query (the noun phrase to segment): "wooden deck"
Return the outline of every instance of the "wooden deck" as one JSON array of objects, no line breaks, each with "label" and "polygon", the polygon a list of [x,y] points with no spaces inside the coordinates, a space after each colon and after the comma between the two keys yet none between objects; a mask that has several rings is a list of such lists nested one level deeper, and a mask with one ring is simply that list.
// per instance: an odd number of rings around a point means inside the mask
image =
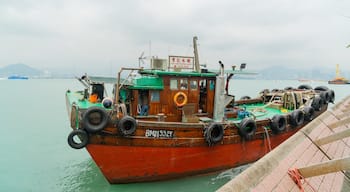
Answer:
[{"label": "wooden deck", "polygon": [[[233,191],[290,191],[330,191],[334,192],[339,191],[350,191],[350,173],[343,170],[349,170],[350,154],[350,95],[337,104],[330,110],[324,113],[276,148],[228,183],[221,187],[218,191],[224,192]],[[292,179],[291,175],[297,176],[296,182]],[[320,168],[311,165],[316,165]]]}]

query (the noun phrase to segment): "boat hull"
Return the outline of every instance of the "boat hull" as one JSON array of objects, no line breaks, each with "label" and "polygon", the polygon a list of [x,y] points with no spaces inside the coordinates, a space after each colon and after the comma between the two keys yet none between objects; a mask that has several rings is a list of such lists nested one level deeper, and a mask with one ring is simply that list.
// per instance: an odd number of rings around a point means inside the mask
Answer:
[{"label": "boat hull", "polygon": [[[92,95],[87,90],[74,92],[66,91],[66,97],[67,107],[71,126],[73,130],[68,136],[68,143],[72,148],[81,149],[85,147],[103,174],[110,183],[126,183],[155,181],[209,173],[220,171],[256,161],[284,141],[327,109],[328,103],[334,101],[334,92],[323,87],[312,90],[310,86],[301,86],[297,89],[291,88],[287,90],[263,90],[256,99],[246,98],[235,101],[232,96],[216,93],[224,93],[222,87],[213,87],[214,82],[224,85],[223,75],[214,81],[215,73],[203,77],[191,73],[193,88],[187,90],[187,95],[184,90],[171,89],[170,82],[176,77],[176,82],[181,82],[183,77],[169,72],[160,72],[166,85],[162,91],[153,91],[159,89],[156,79],[143,78],[143,82],[134,84],[146,86],[152,81],[154,86],[149,90],[145,92],[146,87],[132,86],[123,86],[120,93],[115,92],[115,101],[122,101],[115,104],[107,98],[103,98],[103,84],[87,82],[83,82],[83,77],[79,80],[87,87],[91,85]],[[200,79],[209,82],[203,94],[199,87]],[[149,101],[147,105],[140,105],[139,101]],[[76,141],[76,137],[80,137],[80,143]]]},{"label": "boat hull", "polygon": [[[85,147],[103,174],[110,183],[126,183],[155,181],[216,172],[254,162],[265,155],[272,149],[280,144],[327,109],[328,103],[319,102],[321,107],[316,109],[313,118],[306,120],[301,124],[296,125],[294,113],[281,113],[288,123],[282,130],[272,130],[272,123],[277,119],[271,118],[255,119],[249,118],[233,121],[214,122],[209,118],[202,118],[200,122],[193,123],[189,122],[170,122],[161,117],[151,121],[138,119],[122,115],[108,120],[107,126],[99,131],[91,130],[87,132],[87,126],[93,125],[88,121],[84,121],[85,114],[100,108],[97,104],[88,108],[80,108],[75,104],[80,100],[73,100],[67,97],[67,107],[71,121],[72,133],[79,133],[86,132],[86,145],[77,145],[69,139],[68,143],[74,148],[80,148]],[[257,128],[250,131],[247,123],[253,121]],[[242,101],[244,105],[249,106],[248,101],[258,102],[252,99]],[[222,133],[208,132],[212,130],[220,131],[216,126],[222,127]],[[131,135],[129,128],[135,125],[135,129]],[[212,134],[221,136],[218,140]],[[105,111],[109,114],[114,111]],[[70,133],[68,139],[72,138]]]},{"label": "boat hull", "polygon": [[274,148],[296,132],[297,130],[288,132],[271,137],[270,140],[264,139],[248,141],[244,141],[237,143],[222,145],[219,144],[211,147],[206,146],[186,147],[157,147],[127,146],[109,145],[91,144],[87,145],[87,149],[90,154],[106,178],[111,183],[121,183],[140,182],[162,180],[213,172],[227,169],[241,165],[253,162],[257,160],[269,152],[269,147]]},{"label": "boat hull", "polygon": [[350,82],[346,81],[328,81],[328,84],[350,84]]}]

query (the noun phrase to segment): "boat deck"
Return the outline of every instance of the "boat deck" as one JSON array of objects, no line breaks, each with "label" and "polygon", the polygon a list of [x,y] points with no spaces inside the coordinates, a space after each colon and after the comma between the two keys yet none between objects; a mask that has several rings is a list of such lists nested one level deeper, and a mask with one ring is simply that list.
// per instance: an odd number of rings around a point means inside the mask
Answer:
[{"label": "boat deck", "polygon": [[[349,96],[334,106],[332,110],[327,111],[271,152],[255,163],[241,174],[220,188],[218,191],[314,191],[350,191],[350,174],[340,167],[344,164],[349,168],[350,156],[350,96]],[[316,169],[314,165],[319,165],[322,169]],[[291,176],[296,176],[296,183]],[[327,174],[321,172],[330,172]]]}]

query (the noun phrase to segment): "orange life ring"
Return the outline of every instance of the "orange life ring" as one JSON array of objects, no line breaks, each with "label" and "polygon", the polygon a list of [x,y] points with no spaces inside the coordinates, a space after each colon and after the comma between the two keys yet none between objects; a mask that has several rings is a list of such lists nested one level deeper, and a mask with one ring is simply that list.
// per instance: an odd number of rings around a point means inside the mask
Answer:
[{"label": "orange life ring", "polygon": [[[179,92],[175,94],[174,99],[174,103],[179,107],[184,106],[187,102],[187,95],[183,92]],[[179,100],[181,101],[178,101],[179,99],[179,97],[183,97],[184,98]]]}]

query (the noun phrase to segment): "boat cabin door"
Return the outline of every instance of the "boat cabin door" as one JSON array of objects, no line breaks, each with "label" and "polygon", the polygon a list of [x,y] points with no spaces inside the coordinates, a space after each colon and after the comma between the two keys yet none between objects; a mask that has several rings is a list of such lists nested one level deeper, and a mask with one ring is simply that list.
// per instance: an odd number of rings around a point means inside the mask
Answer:
[{"label": "boat cabin door", "polygon": [[200,88],[199,101],[199,110],[202,110],[203,113],[207,113],[212,115],[213,111],[214,100],[215,88],[215,80],[211,79],[204,79],[199,81]]},{"label": "boat cabin door", "polygon": [[199,102],[199,107],[200,108],[197,108],[203,112],[207,112],[207,80],[200,80],[199,84],[200,84],[199,88],[200,86]]},{"label": "boat cabin door", "polygon": [[138,100],[137,111],[138,115],[143,116],[147,116],[149,112],[149,90],[139,90],[139,94],[138,96],[139,96]]}]

